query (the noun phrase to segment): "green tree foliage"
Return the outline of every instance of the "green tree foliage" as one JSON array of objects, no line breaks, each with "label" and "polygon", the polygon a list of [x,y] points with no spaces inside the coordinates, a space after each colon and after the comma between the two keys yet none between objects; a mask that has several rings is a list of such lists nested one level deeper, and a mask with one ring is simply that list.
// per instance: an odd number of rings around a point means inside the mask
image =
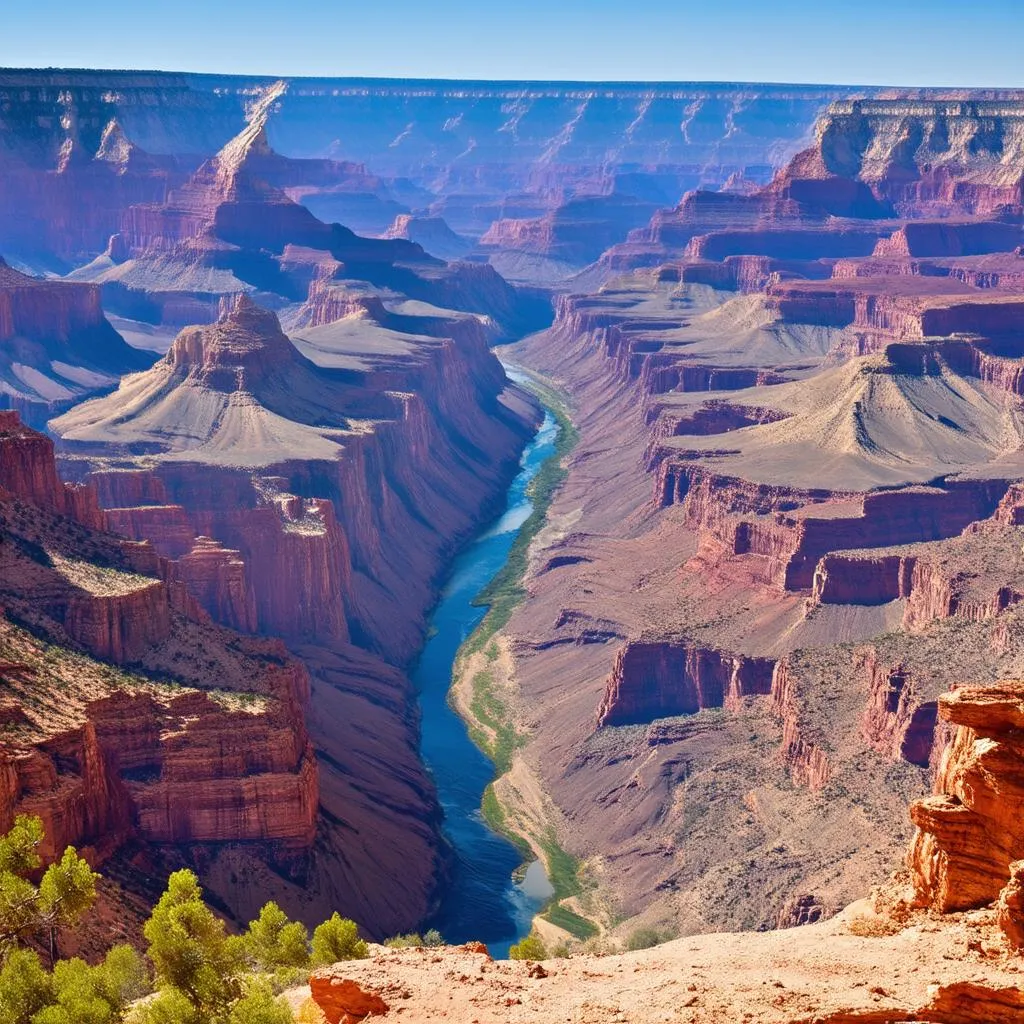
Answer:
[{"label": "green tree foliage", "polygon": [[62,960],[56,964],[52,978],[54,1003],[32,1017],[32,1024],[116,1024],[131,1001],[137,999],[148,991],[148,973],[141,957],[130,946],[120,946],[112,948],[101,965],[90,966],[80,959]]},{"label": "green tree foliage", "polygon": [[542,939],[536,932],[531,932],[518,943],[511,946],[509,952],[510,959],[517,960],[530,960],[534,961],[547,959],[548,954]]},{"label": "green tree foliage", "polygon": [[357,925],[351,920],[342,918],[336,911],[330,918],[314,930],[312,940],[312,962],[314,966],[322,966],[345,960],[362,959],[368,956],[367,942],[359,938]]},{"label": "green tree foliage", "polygon": [[137,1008],[128,1018],[128,1024],[209,1024],[209,1018],[203,1018],[200,1012],[184,993],[177,989],[169,988],[160,992],[155,999]]},{"label": "green tree foliage", "polygon": [[[369,954],[354,922],[335,914],[315,931],[311,943],[303,924],[290,921],[278,905],[269,901],[241,936],[228,936],[224,922],[206,906],[196,874],[184,869],[173,874],[144,928],[158,992],[154,999],[140,999],[152,988],[148,965],[130,946],[114,946],[101,963],[93,966],[78,958],[58,961],[49,973],[35,951],[21,947],[26,942],[53,947],[55,929],[74,921],[94,900],[96,876],[72,848],[38,877],[43,828],[38,818],[19,817],[8,834],[0,837],[0,1024],[292,1024],[292,1013],[273,988],[297,979],[314,958],[318,964],[365,957]],[[419,941],[441,941],[436,932]]]},{"label": "green tree foliage", "polygon": [[303,968],[310,964],[309,940],[306,929],[300,922],[291,922],[276,903],[268,902],[262,909],[258,918],[249,924],[248,932],[234,940],[242,959],[253,971],[270,973],[289,968]]},{"label": "green tree foliage", "polygon": [[28,877],[42,865],[38,850],[44,835],[42,821],[36,817],[18,816],[9,832],[0,839],[0,957],[27,941],[48,942],[52,951],[57,929],[73,923],[92,903],[95,897],[95,882],[98,877],[72,847],[68,847],[60,860],[46,868],[38,887]]},{"label": "green tree foliage", "polygon": [[35,953],[27,950],[16,949],[9,953],[0,970],[0,1019],[7,1024],[30,1024],[35,1014],[53,1002],[53,982]]},{"label": "green tree foliage", "polygon": [[284,1002],[274,997],[271,987],[264,981],[257,981],[252,984],[244,997],[233,1006],[228,1017],[228,1024],[293,1024],[292,1013]]},{"label": "green tree foliage", "polygon": [[144,935],[148,943],[148,954],[154,965],[157,987],[162,990],[173,989],[183,994],[197,1011],[202,1021],[213,1021],[224,1016],[231,1005],[241,994],[238,979],[242,963],[237,944],[228,941],[223,921],[216,917],[203,902],[202,891],[193,872],[183,868],[170,876],[167,888],[144,927]]}]

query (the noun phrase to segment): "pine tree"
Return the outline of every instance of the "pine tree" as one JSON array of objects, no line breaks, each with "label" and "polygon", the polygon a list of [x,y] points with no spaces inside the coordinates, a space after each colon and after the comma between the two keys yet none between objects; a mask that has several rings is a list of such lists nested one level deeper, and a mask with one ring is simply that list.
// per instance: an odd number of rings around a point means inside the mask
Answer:
[{"label": "pine tree", "polygon": [[147,952],[155,967],[157,988],[165,990],[172,989],[183,994],[204,1022],[224,1017],[231,1004],[242,994],[238,978],[242,965],[238,944],[228,941],[223,921],[216,917],[203,902],[202,891],[193,872],[184,868],[170,875],[167,888],[144,927],[144,935],[149,945]]},{"label": "pine tree", "polygon": [[95,883],[98,877],[72,847],[67,848],[60,860],[46,868],[38,887],[28,877],[42,865],[38,850],[45,834],[40,818],[21,815],[17,817],[11,830],[0,839],[0,959],[25,942],[49,943],[51,963],[55,954],[56,936],[59,928],[73,923],[81,913],[90,907],[95,897]]}]

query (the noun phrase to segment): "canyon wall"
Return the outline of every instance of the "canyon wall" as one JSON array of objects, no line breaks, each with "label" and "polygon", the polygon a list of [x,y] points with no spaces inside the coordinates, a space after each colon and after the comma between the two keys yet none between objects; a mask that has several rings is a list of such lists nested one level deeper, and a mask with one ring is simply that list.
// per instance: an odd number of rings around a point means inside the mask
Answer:
[{"label": "canyon wall", "polygon": [[6,412],[0,422],[0,511],[3,533],[0,639],[0,671],[5,679],[4,718],[7,728],[0,752],[0,831],[9,827],[15,814],[38,814],[47,829],[43,857],[51,860],[70,843],[86,850],[93,863],[102,863],[128,841],[156,844],[251,844],[256,856],[272,863],[308,856],[316,837],[319,777],[305,724],[310,688],[308,671],[277,642],[245,638],[212,624],[183,588],[168,578],[167,565],[149,546],[97,531],[101,515],[94,499],[82,501],[82,489],[58,482],[51,442]]},{"label": "canyon wall", "polygon": [[[954,726],[938,697],[952,683],[1019,676],[1021,379],[1019,254],[1021,214],[1015,159],[1020,95],[940,99],[924,95],[837,103],[819,122],[815,140],[762,188],[693,192],[601,257],[598,291],[557,296],[555,325],[519,346],[515,357],[569,394],[580,439],[526,574],[527,600],[504,630],[514,663],[515,697],[529,735],[498,795],[543,849],[518,797],[528,776],[553,799],[546,822],[632,924],[689,932],[795,923],[833,913],[897,864],[910,837],[903,808],[940,778],[940,793],[914,811],[932,867],[920,869],[941,890],[942,843],[992,828],[949,802],[975,799],[949,765],[968,756],[941,754]],[[989,874],[987,900],[997,896],[1018,853],[1007,848]],[[600,900],[573,903],[601,918]],[[982,866],[956,863],[949,872],[989,871]]]}]

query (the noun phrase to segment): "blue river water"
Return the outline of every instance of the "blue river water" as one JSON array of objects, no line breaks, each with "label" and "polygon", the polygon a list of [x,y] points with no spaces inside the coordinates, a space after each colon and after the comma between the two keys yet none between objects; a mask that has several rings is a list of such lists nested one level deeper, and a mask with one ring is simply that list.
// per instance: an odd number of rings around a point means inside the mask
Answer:
[{"label": "blue river water", "polygon": [[419,693],[422,716],[421,754],[434,777],[445,818],[444,831],[454,850],[454,874],[442,898],[441,908],[430,924],[439,929],[447,942],[484,941],[495,957],[507,957],[508,947],[529,932],[532,918],[550,895],[550,887],[539,862],[531,865],[521,883],[511,877],[522,859],[510,841],[490,830],[480,810],[484,790],[494,777],[494,765],[470,740],[465,724],[448,703],[453,664],[459,648],[480,622],[486,610],[471,602],[503,566],[516,536],[533,509],[526,489],[541,465],[554,451],[558,428],[550,412],[524,452],[519,472],[509,488],[505,512],[460,553],[430,621],[431,633],[411,678]]}]

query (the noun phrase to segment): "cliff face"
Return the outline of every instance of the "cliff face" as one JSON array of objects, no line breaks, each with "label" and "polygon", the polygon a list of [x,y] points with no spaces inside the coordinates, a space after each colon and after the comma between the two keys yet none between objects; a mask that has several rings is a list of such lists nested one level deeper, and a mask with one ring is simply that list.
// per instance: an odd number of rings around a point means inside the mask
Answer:
[{"label": "cliff face", "polygon": [[12,412],[0,424],[0,581],[0,672],[4,679],[4,737],[0,745],[0,829],[8,828],[16,813],[38,814],[46,826],[45,858],[55,857],[69,844],[86,848],[94,864],[103,862],[129,840],[179,850],[244,842],[265,862],[279,865],[308,854],[316,837],[319,775],[304,722],[309,700],[309,674],[279,643],[245,638],[212,624],[151,548],[98,531],[99,507],[78,497],[83,491],[58,482],[50,440],[20,425]]},{"label": "cliff face", "polygon": [[[1024,934],[1021,923],[1023,861],[1006,862],[1020,831],[1016,819],[1022,752],[1014,738],[1021,732],[1024,684],[1016,681],[964,688],[941,697],[942,714],[958,729],[947,751],[938,787],[949,795],[914,804],[912,815],[923,824],[910,856],[918,899],[903,870],[827,922],[819,920],[822,908],[810,895],[794,899],[787,908],[794,928],[690,936],[641,951],[547,959],[542,963],[492,962],[480,943],[437,949],[371,949],[369,958],[319,969],[310,977],[310,996],[329,1021],[356,1022],[368,1014],[387,1022],[411,1015],[429,1022],[473,1015],[480,1021],[538,1022],[569,1017],[582,1006],[585,1020],[595,1022],[612,1007],[637,1024],[673,1019],[691,1024],[739,1016],[756,1024],[888,1024],[925,1020],[934,1024],[1016,1024],[1024,1010],[1024,997],[1016,980]],[[680,995],[680,976],[693,978]],[[944,825],[933,830],[941,804]],[[962,806],[950,786],[970,803]]]},{"label": "cliff face", "polygon": [[[479,254],[516,280],[546,283],[564,278],[691,188],[765,182],[806,139],[817,115],[831,102],[854,94],[849,88],[740,84],[602,85],[414,82],[245,78],[128,73],[7,70],[0,81],[0,101],[9,112],[0,128],[4,191],[0,206],[0,249],[41,267],[64,271],[103,254],[110,236],[118,236],[90,274],[105,273],[108,297],[133,317],[142,312],[180,325],[203,309],[210,320],[216,307],[194,295],[138,296],[139,282],[161,276],[157,265],[116,272],[129,248],[158,248],[173,236],[196,237],[206,204],[200,192],[210,183],[208,162],[190,182],[188,176],[226,144],[269,94],[264,131],[249,162],[250,175],[304,206],[325,223],[339,222],[363,235],[407,236],[387,229],[397,216],[423,220],[427,250],[443,258],[461,258],[485,233],[493,236]],[[216,269],[237,272],[240,260],[221,250],[219,266],[204,246],[202,278],[209,288]],[[252,235],[251,212],[242,205],[225,213],[222,229]],[[295,218],[282,204],[263,211],[264,228],[295,229]],[[267,286],[250,269],[238,277],[260,291]],[[438,233],[429,223],[440,215],[457,231]],[[158,291],[183,292],[166,274]],[[531,229],[521,222],[541,218]]]},{"label": "cliff face", "polygon": [[365,173],[352,166],[331,161],[288,159],[273,151],[268,140],[268,124],[287,87],[280,81],[260,92],[250,107],[247,126],[158,204],[132,205],[124,213],[120,230],[111,240],[106,253],[71,276],[102,285],[106,303],[124,315],[153,322],[174,324],[214,320],[222,305],[245,293],[277,308],[303,299],[324,309],[324,292],[358,289],[365,298],[395,304],[403,297],[487,316],[500,331],[517,330],[545,320],[542,305],[521,296],[487,265],[447,265],[405,237],[364,238],[338,223],[326,224],[290,195],[308,199],[304,191],[317,182],[327,189],[344,186],[331,181]]},{"label": "cliff face", "polygon": [[92,392],[112,387],[120,374],[148,366],[152,357],[129,346],[107,321],[102,308],[98,286],[39,279],[18,272],[0,260],[0,405],[17,410],[26,420],[40,425],[50,415]]},{"label": "cliff face", "polygon": [[[480,331],[462,331],[458,339],[420,337],[414,358],[365,355],[366,368],[355,373],[321,366],[301,354],[281,331],[275,316],[245,301],[213,327],[182,331],[166,357],[149,374],[134,378],[110,398],[85,405],[53,424],[71,450],[137,446],[158,456],[148,473],[85,463],[114,524],[136,538],[152,540],[162,554],[174,558],[176,576],[194,589],[206,609],[234,625],[285,636],[345,640],[351,637],[401,663],[414,653],[438,564],[494,500],[528,430],[528,413],[503,399],[504,378]],[[201,536],[237,553],[233,566]],[[136,410],[129,420],[121,412],[127,402]],[[323,359],[324,351],[309,346],[309,355]]]},{"label": "cliff face", "polygon": [[1021,206],[1022,198],[1019,158],[1024,137],[1024,120],[1018,100],[972,100],[934,101],[886,99],[835,103],[818,127],[821,164],[827,173],[867,183],[874,193],[903,211],[951,209],[971,214],[988,214],[1007,206]]},{"label": "cliff face", "polygon": [[621,649],[616,658],[605,696],[598,714],[598,726],[630,724],[678,714],[693,714],[700,710],[738,704],[743,697],[771,692],[774,663],[770,658],[746,658],[726,655],[720,652],[666,643],[631,642]]},{"label": "cliff face", "polygon": [[944,752],[936,778],[935,795],[912,804],[911,817],[919,829],[909,858],[918,899],[944,912],[985,905],[995,900],[1010,881],[1011,864],[1022,857],[1020,818],[1022,749],[1015,739],[1022,725],[1021,711],[1022,683],[1010,681],[987,686],[965,687],[939,699],[939,715],[956,728],[951,742]]},{"label": "cliff face", "polygon": [[[430,310],[426,316],[389,312],[378,299],[353,304],[353,314],[339,322],[310,306],[293,340],[284,334],[276,316],[242,297],[213,325],[185,329],[153,369],[125,380],[118,391],[54,421],[68,474],[96,489],[108,527],[153,544],[169,581],[217,621],[241,630],[285,637],[312,672],[310,724],[319,787],[315,851],[276,874],[245,850],[222,848],[208,858],[207,886],[241,914],[255,914],[269,894],[307,920],[323,919],[325,907],[340,907],[376,936],[409,930],[429,916],[443,869],[439,810],[431,781],[418,757],[418,724],[414,695],[403,670],[419,649],[438,576],[457,544],[497,507],[538,416],[532,402],[510,385],[487,345],[488,332],[475,317]],[[176,834],[177,822],[162,796],[147,806],[147,820],[158,835]],[[194,808],[198,830],[225,813],[213,796]],[[267,799],[292,799],[281,785]],[[244,888],[232,880],[243,875],[254,880]],[[247,820],[248,796],[236,813]]]},{"label": "cliff face", "polygon": [[[1018,244],[1023,194],[1019,167],[1024,109],[1019,92],[1009,92],[996,96],[899,96],[837,100],[817,120],[814,145],[795,155],[764,188],[745,192],[697,190],[687,194],[677,206],[660,211],[601,258],[606,271],[653,265],[679,256],[690,246],[711,253],[728,247],[725,239],[737,228],[756,236],[756,232],[789,232],[789,258],[818,259],[825,241],[829,256],[842,257],[843,240],[836,231],[893,234],[875,249],[876,256],[967,256],[1014,249]],[[756,237],[742,243],[742,254],[761,253]],[[996,223],[957,223],[969,217]],[[927,222],[901,226],[901,218]],[[701,253],[692,249],[686,255],[692,259]]]},{"label": "cliff face", "polygon": [[[530,599],[506,629],[522,706],[529,708],[530,739],[504,792],[513,803],[530,772],[555,804],[550,816],[567,848],[587,859],[636,924],[670,921],[683,932],[774,924],[812,906],[827,916],[897,861],[907,834],[903,806],[927,788],[951,726],[939,715],[939,694],[954,681],[1019,676],[1020,359],[1019,199],[1012,198],[1017,97],[973,99],[954,116],[933,97],[835,108],[819,125],[818,140],[764,188],[692,193],[607,253],[591,277],[608,281],[597,293],[559,296],[553,328],[524,342],[517,358],[572,393],[581,439],[525,580]],[[873,848],[849,848],[849,823],[863,813],[886,828],[866,827]],[[953,118],[948,152],[941,150],[936,119]],[[995,892],[1007,882],[1012,851],[1003,851]],[[720,879],[730,873],[746,886],[740,902]],[[950,837],[965,817],[959,808],[947,815]],[[611,279],[616,266],[654,266]],[[930,162],[955,185],[939,188]],[[605,812],[614,805],[618,824],[609,832]]]}]

